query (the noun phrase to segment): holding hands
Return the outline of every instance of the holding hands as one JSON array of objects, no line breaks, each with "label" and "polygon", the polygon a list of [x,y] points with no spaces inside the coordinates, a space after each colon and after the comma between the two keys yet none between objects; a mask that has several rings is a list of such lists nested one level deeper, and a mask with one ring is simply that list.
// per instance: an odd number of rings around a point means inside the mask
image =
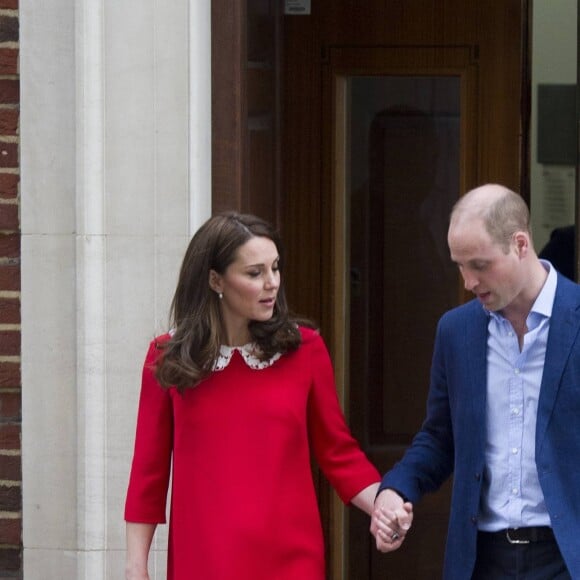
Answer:
[{"label": "holding hands", "polygon": [[411,527],[413,518],[413,507],[410,502],[406,502],[394,491],[390,489],[385,489],[376,497],[374,509],[371,520],[371,525],[370,530],[376,540],[376,546],[379,551],[384,552],[390,552],[399,548],[402,544],[408,531]]}]

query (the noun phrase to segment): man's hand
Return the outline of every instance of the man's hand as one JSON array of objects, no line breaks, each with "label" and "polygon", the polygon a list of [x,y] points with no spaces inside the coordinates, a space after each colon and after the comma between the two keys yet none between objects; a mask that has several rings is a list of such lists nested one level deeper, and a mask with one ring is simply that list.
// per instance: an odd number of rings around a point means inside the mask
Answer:
[{"label": "man's hand", "polygon": [[382,552],[390,552],[399,548],[402,544],[408,531],[411,527],[413,518],[413,507],[410,502],[406,502],[394,491],[390,489],[384,489],[377,497],[375,501],[375,508],[371,520],[371,525],[370,530],[375,538],[377,549]]}]

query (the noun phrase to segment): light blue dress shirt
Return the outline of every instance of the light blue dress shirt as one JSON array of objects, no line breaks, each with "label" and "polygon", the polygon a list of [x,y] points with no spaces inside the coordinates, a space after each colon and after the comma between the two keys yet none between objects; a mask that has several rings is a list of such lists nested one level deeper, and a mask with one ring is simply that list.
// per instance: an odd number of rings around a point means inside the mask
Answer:
[{"label": "light blue dress shirt", "polygon": [[511,324],[500,313],[490,312],[488,328],[486,425],[487,433],[485,456],[486,460],[479,520],[479,529],[485,531],[495,531],[506,528],[534,526],[549,526],[550,522],[538,478],[535,460],[535,438],[537,410],[551,316],[557,281],[556,272],[549,262],[541,260],[549,275],[527,318],[527,330],[521,351],[518,342],[518,338]]}]

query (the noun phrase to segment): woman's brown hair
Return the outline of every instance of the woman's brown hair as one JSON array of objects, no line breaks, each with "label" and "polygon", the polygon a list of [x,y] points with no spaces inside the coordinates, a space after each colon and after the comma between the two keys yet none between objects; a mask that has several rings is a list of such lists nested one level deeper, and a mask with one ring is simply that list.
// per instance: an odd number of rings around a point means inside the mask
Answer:
[{"label": "woman's brown hair", "polygon": [[[269,223],[254,215],[225,212],[212,217],[203,224],[190,241],[183,260],[175,293],[172,301],[170,314],[171,336],[167,341],[159,345],[162,351],[155,370],[158,381],[165,387],[175,386],[181,391],[198,383],[212,371],[225,337],[218,296],[209,286],[209,274],[211,269],[222,275],[236,257],[237,249],[253,237],[265,237],[273,241],[278,251],[280,272],[283,267],[282,244],[279,235]],[[283,353],[296,349],[302,340],[298,325],[309,323],[290,316],[281,279],[272,318],[264,322],[250,321],[249,328],[252,339],[259,347],[261,358],[267,359],[279,352]]]}]

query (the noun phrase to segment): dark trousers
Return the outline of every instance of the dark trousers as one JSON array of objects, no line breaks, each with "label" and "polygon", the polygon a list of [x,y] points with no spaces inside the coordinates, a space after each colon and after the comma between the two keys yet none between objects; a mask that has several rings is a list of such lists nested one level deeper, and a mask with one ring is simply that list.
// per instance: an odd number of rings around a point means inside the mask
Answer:
[{"label": "dark trousers", "polygon": [[567,569],[555,539],[551,539],[523,544],[510,544],[505,536],[480,532],[478,535],[476,563],[472,580],[572,580]]}]

